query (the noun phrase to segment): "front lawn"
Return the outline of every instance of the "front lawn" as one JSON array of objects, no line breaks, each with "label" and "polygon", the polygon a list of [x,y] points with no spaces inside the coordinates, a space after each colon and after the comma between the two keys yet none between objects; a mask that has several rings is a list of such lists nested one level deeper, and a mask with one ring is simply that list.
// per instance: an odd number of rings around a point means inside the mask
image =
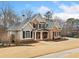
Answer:
[{"label": "front lawn", "polygon": [[48,54],[57,52],[69,49],[78,48],[79,48],[79,40],[67,40],[65,41],[60,41],[56,42],[52,41],[41,41],[37,43],[29,44],[27,44],[23,46],[7,47],[5,48],[0,48],[0,57],[1,57],[4,58],[2,57],[7,58],[5,57],[12,58],[21,58],[34,57]]}]

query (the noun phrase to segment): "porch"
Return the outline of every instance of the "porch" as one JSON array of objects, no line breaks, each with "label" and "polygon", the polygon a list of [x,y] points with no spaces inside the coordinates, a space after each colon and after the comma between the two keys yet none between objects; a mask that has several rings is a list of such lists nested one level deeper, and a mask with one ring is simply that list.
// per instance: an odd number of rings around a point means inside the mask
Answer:
[{"label": "porch", "polygon": [[34,39],[37,40],[44,40],[45,38],[45,40],[49,38],[49,32],[47,30],[44,30],[40,31],[34,31]]}]

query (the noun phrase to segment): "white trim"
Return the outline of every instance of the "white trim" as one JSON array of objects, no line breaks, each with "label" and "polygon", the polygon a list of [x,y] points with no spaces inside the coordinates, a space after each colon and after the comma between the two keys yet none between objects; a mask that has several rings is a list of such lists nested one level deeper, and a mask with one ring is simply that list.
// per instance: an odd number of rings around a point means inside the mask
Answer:
[{"label": "white trim", "polygon": [[31,22],[27,22],[22,28],[23,29],[28,23],[31,27],[32,28],[34,27],[29,23]]},{"label": "white trim", "polygon": [[43,32],[41,30],[40,35],[40,39],[43,40]]},{"label": "white trim", "polygon": [[[25,33],[24,36],[25,34],[25,38],[22,39],[31,39],[33,38],[33,35],[32,38],[31,37],[32,34],[31,33],[33,31],[29,31],[30,33],[30,36],[28,37],[26,37],[26,33],[28,31],[24,31]],[[22,36],[23,38],[23,33]],[[22,31],[22,32],[23,32],[23,31]]]},{"label": "white trim", "polygon": [[36,41],[36,31],[33,33],[35,33],[34,37],[35,36],[34,38]]},{"label": "white trim", "polygon": [[37,20],[39,22],[36,18],[38,15],[36,15],[32,20],[32,21]]},{"label": "white trim", "polygon": [[42,14],[38,15],[38,14],[30,21],[38,20],[36,21],[40,22],[38,19],[38,17],[42,19],[42,20],[46,20],[40,15]]}]

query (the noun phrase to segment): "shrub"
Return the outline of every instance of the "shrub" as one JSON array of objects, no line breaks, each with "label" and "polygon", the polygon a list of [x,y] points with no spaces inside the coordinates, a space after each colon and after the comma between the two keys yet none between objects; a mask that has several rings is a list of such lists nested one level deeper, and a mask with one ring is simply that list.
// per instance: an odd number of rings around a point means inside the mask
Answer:
[{"label": "shrub", "polygon": [[35,43],[39,42],[38,41],[32,40],[21,40],[21,42],[19,43],[24,44]]},{"label": "shrub", "polygon": [[18,39],[15,39],[14,42],[15,45],[20,45],[21,43],[19,42],[22,42]]}]

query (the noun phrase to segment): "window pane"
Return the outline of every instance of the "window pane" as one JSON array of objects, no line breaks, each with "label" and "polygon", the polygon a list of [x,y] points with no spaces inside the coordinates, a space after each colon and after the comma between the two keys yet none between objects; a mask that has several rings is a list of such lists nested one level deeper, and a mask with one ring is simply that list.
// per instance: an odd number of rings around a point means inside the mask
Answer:
[{"label": "window pane", "polygon": [[39,29],[45,29],[45,25],[46,24],[43,23],[39,24]]},{"label": "window pane", "polygon": [[30,38],[30,31],[26,31],[26,38]]},{"label": "window pane", "polygon": [[39,24],[39,29],[41,29],[41,24]]},{"label": "window pane", "polygon": [[33,24],[33,28],[36,28],[36,24]]}]

